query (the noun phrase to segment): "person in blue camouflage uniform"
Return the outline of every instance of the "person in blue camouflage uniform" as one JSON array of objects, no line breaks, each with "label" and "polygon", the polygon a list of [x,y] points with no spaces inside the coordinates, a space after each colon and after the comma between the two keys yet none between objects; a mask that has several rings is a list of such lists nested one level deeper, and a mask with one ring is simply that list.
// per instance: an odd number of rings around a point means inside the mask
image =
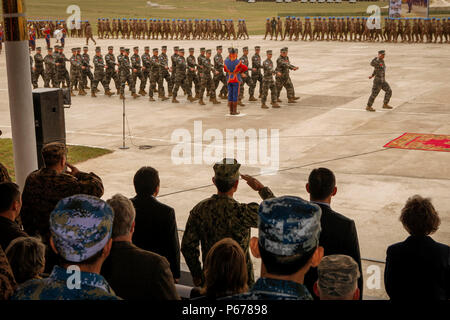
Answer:
[{"label": "person in blue camouflage uniform", "polygon": [[228,300],[313,300],[311,294],[303,283],[304,276],[311,266],[317,266],[323,255],[323,248],[319,247],[319,239],[321,228],[320,220],[321,216],[321,210],[319,206],[295,196],[282,196],[282,197],[270,199],[263,201],[259,208],[259,218],[258,222],[259,238],[253,237],[250,242],[251,251],[254,256],[262,259],[261,270],[261,276],[249,292],[224,298]]},{"label": "person in blue camouflage uniform", "polygon": [[[109,254],[112,242],[111,238],[114,214],[112,208],[104,201],[95,197],[86,195],[76,195],[60,200],[50,215],[51,247],[59,256],[61,263],[55,267],[48,278],[29,280],[19,286],[11,298],[13,300],[119,300],[113,290],[100,273],[102,264]],[[78,266],[80,271],[79,278],[80,282],[78,288],[75,279],[74,271],[67,270],[70,266]],[[70,285],[74,285],[73,289]]]},{"label": "person in blue camouflage uniform", "polygon": [[242,177],[252,189],[258,192],[262,199],[274,197],[272,191],[254,178],[247,175],[240,175],[239,171],[240,165],[235,159],[228,159],[226,158],[214,165],[214,170],[215,174],[213,181],[217,188],[218,192],[211,197],[202,201],[191,210],[185,229],[181,246],[181,250],[191,273],[195,286],[201,286],[204,282],[204,277],[201,264],[199,260],[200,253],[199,246],[201,242],[203,264],[210,249],[217,241],[228,237],[233,239],[238,242],[244,251],[246,258],[248,273],[248,282],[249,286],[253,285],[254,281],[253,267],[250,259],[249,250],[250,228],[257,228],[258,213],[258,203],[254,202],[246,204],[237,202],[233,196],[237,189],[239,181],[239,177]]}]

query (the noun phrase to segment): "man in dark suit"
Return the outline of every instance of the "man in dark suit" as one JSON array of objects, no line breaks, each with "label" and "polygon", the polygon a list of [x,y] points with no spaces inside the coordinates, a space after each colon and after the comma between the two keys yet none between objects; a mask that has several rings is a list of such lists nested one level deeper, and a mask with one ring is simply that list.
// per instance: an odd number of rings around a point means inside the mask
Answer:
[{"label": "man in dark suit", "polygon": [[[310,174],[306,188],[307,191],[310,195],[310,201],[319,205],[322,211],[321,222],[321,232],[319,241],[319,245],[324,248],[324,256],[338,254],[347,255],[353,258],[358,264],[361,276],[358,280],[358,287],[360,291],[360,299],[362,299],[364,283],[363,282],[359,244],[356,227],[354,221],[332,210],[330,205],[332,197],[336,195],[337,191],[335,177],[332,171],[326,168],[319,168],[313,170]],[[311,268],[305,276],[305,284],[310,292],[314,292],[313,287],[318,278],[317,268]],[[314,299],[318,299],[317,295],[313,295]]]},{"label": "man in dark suit", "polygon": [[384,277],[386,291],[392,300],[450,300],[450,246],[436,242],[428,235],[438,230],[440,219],[430,200],[417,195],[408,199],[402,211],[400,220],[410,235],[406,240],[388,247]]},{"label": "man in dark suit", "polygon": [[172,274],[167,259],[155,253],[144,250],[135,246],[132,242],[132,238],[135,227],[135,218],[136,214],[132,202],[123,195],[118,194],[106,201],[114,211],[114,219],[112,231],[112,245],[110,253],[108,257],[102,266],[101,273],[111,286],[117,295],[126,300],[179,300],[178,292],[177,294]]},{"label": "man in dark suit", "polygon": [[151,167],[143,167],[136,172],[134,179],[134,186],[137,195],[131,199],[136,211],[136,226],[133,237],[133,243],[140,248],[153,252],[165,257],[169,261],[171,270],[176,283],[180,277],[180,247],[178,235],[176,219],[174,209],[158,201],[156,198],[159,192],[160,181],[158,171]]}]

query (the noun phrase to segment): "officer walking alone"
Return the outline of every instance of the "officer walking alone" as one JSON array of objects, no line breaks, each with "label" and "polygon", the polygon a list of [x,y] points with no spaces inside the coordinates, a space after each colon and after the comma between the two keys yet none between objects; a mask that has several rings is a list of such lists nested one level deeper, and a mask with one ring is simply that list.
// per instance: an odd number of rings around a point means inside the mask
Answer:
[{"label": "officer walking alone", "polygon": [[375,99],[381,90],[385,91],[385,94],[383,108],[386,109],[392,109],[392,107],[388,105],[390,99],[392,95],[392,91],[389,85],[385,80],[385,76],[386,66],[384,60],[385,54],[385,50],[380,50],[378,53],[378,57],[374,58],[371,62],[371,66],[375,68],[372,74],[369,78],[370,79],[374,78],[371,96],[369,98],[366,109],[367,111],[374,112],[375,110],[372,106]]}]

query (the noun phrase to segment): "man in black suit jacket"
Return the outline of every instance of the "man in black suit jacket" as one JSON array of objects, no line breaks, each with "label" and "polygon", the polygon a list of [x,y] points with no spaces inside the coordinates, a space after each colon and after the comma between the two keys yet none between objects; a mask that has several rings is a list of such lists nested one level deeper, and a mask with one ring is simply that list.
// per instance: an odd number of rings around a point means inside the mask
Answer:
[{"label": "man in black suit jacket", "polygon": [[386,291],[392,300],[450,300],[450,246],[436,242],[428,235],[434,233],[438,228],[440,220],[430,200],[417,195],[410,198],[403,209],[400,219],[406,229],[411,235],[405,241],[388,246],[384,278]]},{"label": "man in black suit jacket", "polygon": [[122,195],[117,194],[106,202],[113,208],[114,214],[114,218],[112,234],[112,245],[110,253],[102,266],[101,273],[111,286],[117,295],[126,300],[153,300],[157,301],[166,300],[179,300],[179,296],[176,290],[174,280],[167,259],[155,253],[144,250],[135,246],[132,242],[132,237],[135,227],[135,211],[133,205],[129,199]]},{"label": "man in black suit jacket", "polygon": [[131,199],[136,211],[136,226],[133,237],[133,243],[138,247],[158,254],[165,257],[169,262],[171,270],[176,283],[180,277],[180,246],[174,209],[160,202],[155,198],[159,191],[160,180],[159,179],[158,171],[151,167],[143,167],[137,171],[134,177],[134,182],[135,190],[137,195]]},{"label": "man in black suit jacket", "polygon": [[[313,170],[310,174],[306,188],[307,191],[310,195],[310,201],[319,205],[322,211],[321,222],[321,232],[318,244],[324,248],[324,256],[338,254],[347,255],[353,258],[358,264],[361,276],[358,280],[358,287],[360,291],[360,298],[362,300],[364,283],[363,282],[359,244],[356,227],[354,221],[332,210],[330,205],[331,199],[337,192],[335,176],[332,171],[326,168],[319,168]],[[318,278],[317,268],[310,268],[309,272],[305,275],[305,284],[310,292],[313,293],[313,287]],[[313,294],[314,299],[318,299],[317,295]]]}]

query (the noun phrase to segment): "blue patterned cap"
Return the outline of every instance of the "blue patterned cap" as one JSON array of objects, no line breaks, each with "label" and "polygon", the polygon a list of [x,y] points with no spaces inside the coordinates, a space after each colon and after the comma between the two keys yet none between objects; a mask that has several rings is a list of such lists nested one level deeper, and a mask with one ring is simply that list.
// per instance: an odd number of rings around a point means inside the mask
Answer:
[{"label": "blue patterned cap", "polygon": [[258,223],[259,231],[259,244],[267,251],[273,254],[281,256],[292,256],[298,254],[303,254],[309,252],[318,246],[321,227],[320,221],[321,217],[321,210],[319,206],[295,196],[283,196],[281,197],[268,199],[262,202],[259,208],[259,219]]},{"label": "blue patterned cap", "polygon": [[81,262],[86,260],[93,256],[105,247],[107,243],[111,238],[114,214],[112,208],[104,201],[94,196],[84,195],[80,194],[65,198],[59,201],[55,208],[50,215],[50,230],[56,248],[60,256],[66,260],[72,262]]}]

